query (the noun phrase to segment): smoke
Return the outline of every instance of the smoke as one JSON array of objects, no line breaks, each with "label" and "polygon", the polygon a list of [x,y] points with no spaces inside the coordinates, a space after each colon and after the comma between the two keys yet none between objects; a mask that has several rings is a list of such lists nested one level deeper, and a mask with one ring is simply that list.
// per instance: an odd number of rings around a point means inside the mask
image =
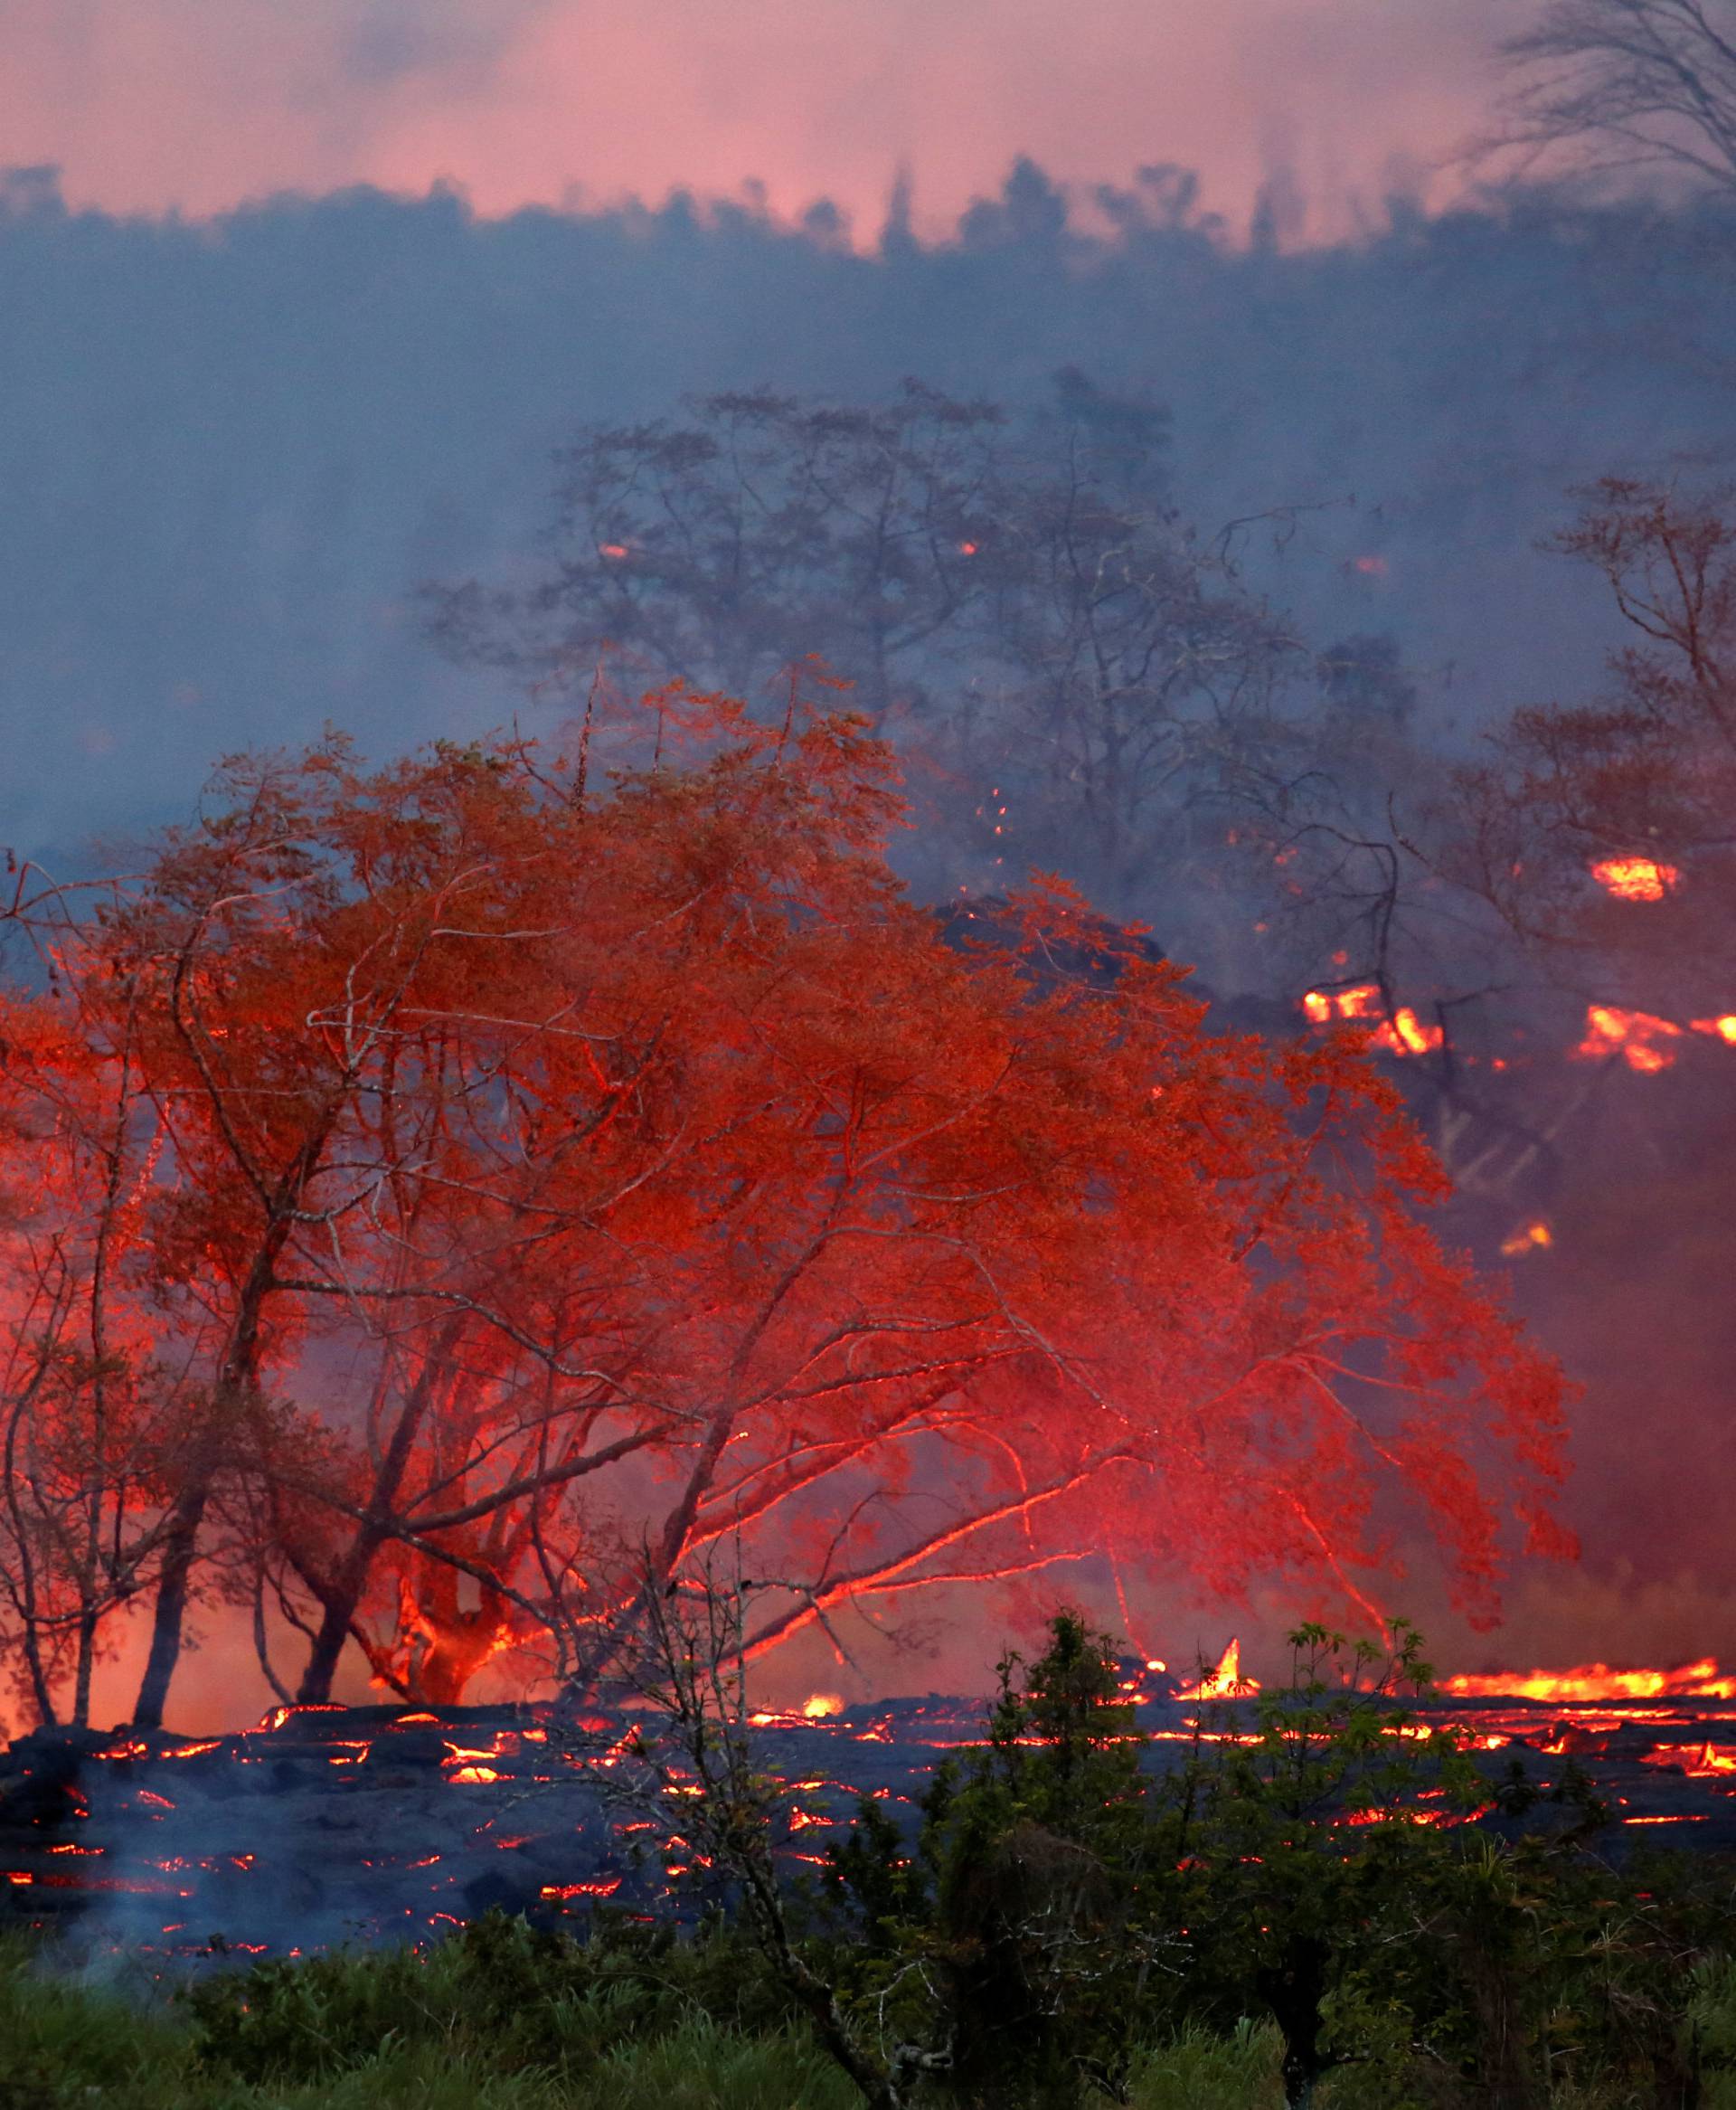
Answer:
[{"label": "smoke", "polygon": [[569,195],[662,197],[677,186],[728,195],[753,178],[785,216],[827,196],[867,229],[878,224],[896,168],[913,169],[920,225],[944,227],[1021,152],[1080,185],[1161,161],[1201,169],[1209,203],[1242,226],[1276,175],[1308,204],[1296,232],[1341,234],[1396,181],[1412,187],[1481,120],[1495,44],[1530,14],[1524,0],[1102,0],[1082,12],[1051,0],[665,0],[656,10],[613,7],[590,0],[14,0],[0,11],[0,117],[8,160],[61,165],[71,197],[115,210],[207,213],[278,190],[323,191],[362,181],[414,192],[450,177],[490,213]]}]

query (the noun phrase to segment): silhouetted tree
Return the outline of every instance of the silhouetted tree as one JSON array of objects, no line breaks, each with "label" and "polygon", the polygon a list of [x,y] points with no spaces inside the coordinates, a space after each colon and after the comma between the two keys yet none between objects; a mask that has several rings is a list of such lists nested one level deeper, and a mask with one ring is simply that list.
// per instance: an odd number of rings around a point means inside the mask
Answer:
[{"label": "silhouetted tree", "polygon": [[1537,156],[1564,147],[1598,170],[1664,169],[1736,194],[1736,6],[1729,0],[1549,0],[1536,26],[1505,42],[1503,52],[1520,78],[1506,101],[1508,127],[1495,144]]}]

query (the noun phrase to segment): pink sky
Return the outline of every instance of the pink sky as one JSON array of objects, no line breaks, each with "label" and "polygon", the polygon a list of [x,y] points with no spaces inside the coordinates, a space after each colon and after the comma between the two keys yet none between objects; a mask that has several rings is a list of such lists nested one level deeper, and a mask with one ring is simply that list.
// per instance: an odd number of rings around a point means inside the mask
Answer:
[{"label": "pink sky", "polygon": [[900,164],[914,171],[919,222],[938,230],[1024,151],[1069,183],[1127,179],[1141,163],[1175,161],[1203,172],[1206,203],[1241,222],[1264,175],[1284,164],[1301,179],[1316,234],[1338,232],[1397,178],[1447,156],[1487,109],[1493,44],[1533,12],[1527,0],[0,0],[0,154],[7,164],[59,163],[70,198],[110,208],[203,214],[282,188],[320,191],[363,180],[417,193],[439,177],[456,180],[487,213],[570,196],[661,198],[678,185],[722,195],[758,177],[782,214],[829,194],[872,232]]}]

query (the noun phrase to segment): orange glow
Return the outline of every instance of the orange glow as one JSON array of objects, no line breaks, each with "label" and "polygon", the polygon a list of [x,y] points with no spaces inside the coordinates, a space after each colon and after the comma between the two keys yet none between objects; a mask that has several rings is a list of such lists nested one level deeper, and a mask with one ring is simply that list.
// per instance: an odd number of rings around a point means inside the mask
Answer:
[{"label": "orange glow", "polygon": [[1729,1045],[1736,1046],[1736,1012],[1708,1018],[1690,1020],[1691,1031],[1721,1038]]},{"label": "orange glow", "polygon": [[1373,1044],[1398,1055],[1421,1055],[1441,1046],[1444,1036],[1441,1027],[1424,1025],[1411,1007],[1399,1007],[1389,1019],[1381,1018],[1382,994],[1378,984],[1369,981],[1335,991],[1311,989],[1302,997],[1302,1010],[1312,1024],[1325,1025],[1336,1021],[1372,1024],[1378,1020]]},{"label": "orange glow", "polygon": [[1708,1741],[1696,1748],[1660,1746],[1642,1755],[1641,1763],[1662,1767],[1679,1767],[1688,1777],[1704,1777],[1736,1772],[1736,1746],[1716,1745]]},{"label": "orange glow", "polygon": [[1375,1043],[1398,1055],[1420,1055],[1441,1047],[1444,1036],[1443,1030],[1439,1026],[1424,1027],[1410,1007],[1400,1007],[1389,1023],[1382,1025],[1375,1036]]},{"label": "orange glow", "polygon": [[1672,1022],[1654,1015],[1613,1007],[1588,1006],[1586,1036],[1572,1052],[1580,1059],[1597,1059],[1620,1055],[1630,1068],[1641,1073],[1656,1073],[1672,1064],[1675,1055],[1666,1043],[1680,1037],[1682,1029]]},{"label": "orange glow", "polygon": [[625,559],[630,553],[627,545],[613,543],[599,545],[599,554],[608,559],[616,560]]},{"label": "orange glow", "polygon": [[1721,1676],[1716,1660],[1709,1658],[1671,1670],[1616,1670],[1600,1662],[1558,1671],[1541,1670],[1452,1676],[1441,1680],[1441,1692],[1455,1698],[1516,1698],[1568,1702],[1609,1699],[1650,1699],[1666,1697],[1726,1698],[1736,1697],[1736,1678]]},{"label": "orange glow", "polygon": [[1505,1257],[1517,1257],[1534,1251],[1549,1249],[1552,1244],[1552,1234],[1547,1223],[1539,1218],[1523,1225],[1504,1241],[1499,1250]]},{"label": "orange glow", "polygon": [[840,1715],[844,1711],[844,1701],[842,1696],[830,1693],[815,1693],[804,1702],[801,1712],[805,1718],[816,1720]]},{"label": "orange glow", "polygon": [[277,1706],[267,1712],[258,1726],[258,1731],[267,1733],[280,1729],[292,1717],[316,1713],[340,1713],[347,1711],[339,1702],[313,1702]]},{"label": "orange glow", "polygon": [[1180,1691],[1175,1698],[1183,1700],[1206,1700],[1251,1694],[1259,1690],[1258,1681],[1241,1678],[1240,1668],[1239,1639],[1232,1637],[1215,1667],[1203,1676],[1197,1683]]},{"label": "orange glow", "polygon": [[1678,868],[1643,856],[1624,856],[1603,859],[1590,866],[1591,875],[1613,898],[1633,902],[1656,902],[1662,900],[1679,879]]}]

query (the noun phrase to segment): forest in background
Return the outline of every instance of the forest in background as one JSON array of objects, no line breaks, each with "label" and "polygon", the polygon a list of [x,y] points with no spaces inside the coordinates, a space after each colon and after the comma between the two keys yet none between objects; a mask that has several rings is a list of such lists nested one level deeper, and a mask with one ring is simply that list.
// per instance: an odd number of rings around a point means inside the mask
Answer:
[{"label": "forest in background", "polygon": [[941,245],[922,246],[892,221],[876,254],[853,253],[823,215],[792,231],[741,207],[676,200],[661,210],[476,219],[458,196],[279,198],[197,225],[68,213],[49,173],[14,172],[0,213],[0,703],[14,762],[0,811],[0,840],[65,862],[98,834],[147,828],[185,809],[186,787],[228,746],[309,737],[332,719],[377,750],[500,721],[524,704],[514,686],[444,668],[423,639],[417,584],[495,569],[531,550],[546,515],[551,451],[581,427],[670,415],[684,394],[764,387],[847,401],[882,400],[908,375],[951,395],[1033,404],[1064,366],[1170,412],[1175,501],[1205,532],[1278,511],[1295,518],[1241,531],[1250,575],[1323,646],[1349,632],[1390,631],[1430,716],[1468,732],[1519,702],[1587,687],[1618,628],[1592,586],[1533,547],[1572,513],[1566,488],[1591,477],[1718,459],[1729,424],[1727,209],[1594,208],[1521,193],[1495,210],[1427,219],[1399,199],[1359,244],[1297,253],[1232,246],[1179,171],[1157,169],[1099,202],[1088,233],[1040,170],[1024,165]]}]

